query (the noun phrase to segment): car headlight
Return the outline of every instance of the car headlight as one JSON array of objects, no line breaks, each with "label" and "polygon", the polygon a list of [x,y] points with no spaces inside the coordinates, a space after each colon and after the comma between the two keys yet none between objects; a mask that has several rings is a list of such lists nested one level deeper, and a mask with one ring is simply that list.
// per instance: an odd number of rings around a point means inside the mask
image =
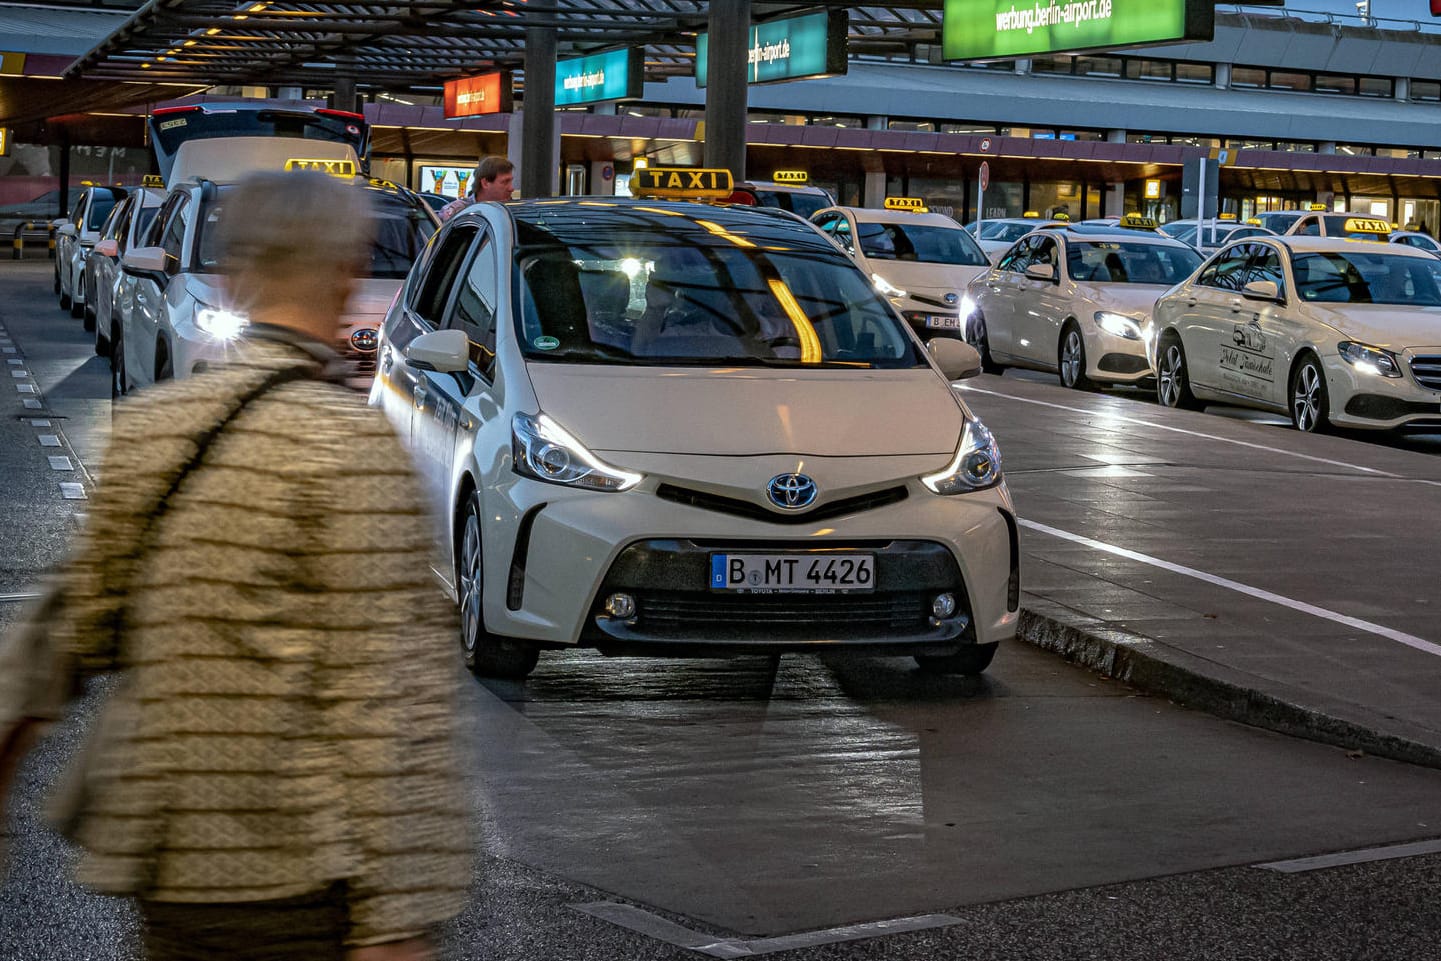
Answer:
[{"label": "car headlight", "polygon": [[994,486],[1001,481],[1001,455],[994,437],[979,419],[968,418],[956,454],[946,468],[936,474],[924,475],[920,478],[926,487],[937,494],[948,495],[975,491]]},{"label": "car headlight", "polygon": [[874,286],[876,290],[885,296],[890,297],[905,297],[908,293],[904,290],[896,287],[887,281],[878,274],[872,273],[871,278]]},{"label": "car headlight", "polygon": [[248,318],[242,314],[227,310],[197,305],[194,317],[195,326],[201,331],[218,340],[233,340],[250,324]]},{"label": "car headlight", "polygon": [[1341,342],[1338,346],[1338,352],[1343,359],[1361,371],[1389,378],[1398,378],[1402,376],[1400,364],[1395,354],[1386,350],[1355,342]]},{"label": "car headlight", "polygon": [[959,310],[959,314],[962,320],[966,320],[973,315],[976,309],[975,299],[967,292],[962,294]]},{"label": "car headlight", "polygon": [[544,482],[601,491],[625,491],[637,485],[643,476],[604,464],[563,428],[545,414],[532,415],[521,413],[514,416],[512,423],[513,469],[519,474]]},{"label": "car headlight", "polygon": [[1097,326],[1108,333],[1130,340],[1143,340],[1141,326],[1133,319],[1122,315],[1105,311],[1099,311],[1094,314],[1094,320]]}]

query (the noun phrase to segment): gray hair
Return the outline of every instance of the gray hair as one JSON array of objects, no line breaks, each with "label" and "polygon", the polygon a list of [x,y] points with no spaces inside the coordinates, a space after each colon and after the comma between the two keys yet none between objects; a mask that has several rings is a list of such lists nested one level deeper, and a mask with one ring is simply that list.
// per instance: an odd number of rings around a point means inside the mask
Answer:
[{"label": "gray hair", "polygon": [[372,238],[373,218],[363,189],[346,181],[312,171],[258,173],[248,176],[227,193],[219,237],[222,264],[229,273],[259,273],[281,281],[321,271],[334,271],[339,264],[348,269],[367,254]]}]

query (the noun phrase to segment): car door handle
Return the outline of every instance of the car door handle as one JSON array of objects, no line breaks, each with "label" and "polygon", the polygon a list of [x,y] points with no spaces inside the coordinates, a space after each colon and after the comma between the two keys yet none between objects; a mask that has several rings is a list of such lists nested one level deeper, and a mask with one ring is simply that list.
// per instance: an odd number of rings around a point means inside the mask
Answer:
[{"label": "car door handle", "polygon": [[380,366],[382,373],[389,374],[394,366],[394,352],[387,348],[382,358]]},{"label": "car door handle", "polygon": [[424,408],[427,392],[424,387],[417,385],[413,391],[414,405],[417,410],[423,410]]}]

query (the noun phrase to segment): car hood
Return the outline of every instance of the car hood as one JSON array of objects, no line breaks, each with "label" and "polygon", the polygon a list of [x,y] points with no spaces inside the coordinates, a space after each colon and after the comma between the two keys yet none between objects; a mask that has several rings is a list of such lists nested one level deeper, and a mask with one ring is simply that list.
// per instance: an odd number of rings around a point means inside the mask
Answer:
[{"label": "car hood", "polygon": [[885,279],[891,285],[909,292],[942,293],[949,291],[963,293],[969,283],[975,276],[988,270],[990,265],[954,265],[883,260],[867,260],[864,269]]},{"label": "car hood", "polygon": [[1393,350],[1409,348],[1433,348],[1441,345],[1441,307],[1415,307],[1403,305],[1347,305],[1343,308],[1335,307],[1320,307],[1312,302],[1304,306],[1316,320],[1338,331],[1343,338]]},{"label": "car hood", "polygon": [[1151,319],[1155,302],[1169,290],[1172,285],[1132,284],[1076,284],[1076,296],[1094,305],[1094,310],[1110,311],[1142,321]]},{"label": "car hood", "polygon": [[909,370],[782,370],[747,368],[661,368],[531,362],[528,370],[540,407],[592,450],[735,456],[790,453],[824,456],[886,456],[951,453],[956,449],[963,423],[962,408],[948,385],[929,368]]}]

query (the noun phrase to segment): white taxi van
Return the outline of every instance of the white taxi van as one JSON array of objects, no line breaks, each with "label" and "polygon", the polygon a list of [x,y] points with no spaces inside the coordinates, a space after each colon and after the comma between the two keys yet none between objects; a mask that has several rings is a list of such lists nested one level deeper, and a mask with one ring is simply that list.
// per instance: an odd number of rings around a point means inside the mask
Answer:
[{"label": "white taxi van", "polygon": [[630,182],[642,198],[583,198],[475,205],[446,223],[414,270],[383,326],[373,398],[407,439],[444,519],[445,578],[461,608],[463,657],[476,673],[522,678],[535,667],[539,649],[584,646],[610,653],[704,654],[852,650],[911,656],[932,669],[978,674],[1017,627],[1019,580],[1016,523],[995,440],[949,384],[980,369],[974,349],[949,338],[922,344],[852,262],[811,225],[781,211],[691,201],[728,198],[733,184],[727,171],[650,167]]},{"label": "white taxi van", "polygon": [[1056,372],[1063,386],[1085,390],[1100,384],[1135,384],[1153,376],[1149,350],[1152,333],[1151,310],[1157,297],[1195,271],[1202,257],[1190,247],[1157,232],[1155,221],[1128,214],[1119,227],[1077,224],[1039,229],[1015,243],[994,268],[973,280],[961,305],[967,340],[977,347],[989,372],[999,372],[1010,366]]},{"label": "white taxi van", "polygon": [[928,212],[921,198],[887,197],[885,209],[831,207],[813,214],[811,221],[847,252],[922,338],[938,336],[962,337],[959,308],[962,295],[970,281],[990,267],[990,261],[970,233],[949,217]]},{"label": "white taxi van", "polygon": [[1211,401],[1289,413],[1296,429],[1318,432],[1333,424],[1356,429],[1441,429],[1441,261],[1425,252],[1393,244],[1291,236],[1245,241],[1228,246],[1156,304],[1158,395],[1162,404],[1196,409]]}]

